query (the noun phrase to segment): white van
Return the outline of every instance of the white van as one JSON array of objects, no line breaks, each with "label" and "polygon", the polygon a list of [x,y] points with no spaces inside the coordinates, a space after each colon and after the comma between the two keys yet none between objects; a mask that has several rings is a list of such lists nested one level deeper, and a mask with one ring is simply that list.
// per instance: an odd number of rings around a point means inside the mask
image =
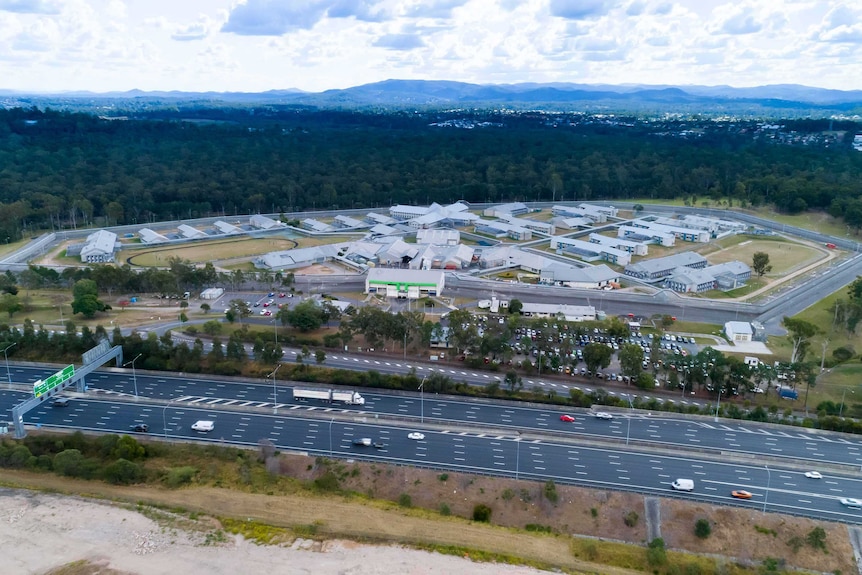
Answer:
[{"label": "white van", "polygon": [[691,492],[694,488],[694,481],[690,479],[679,478],[674,481],[671,485],[674,490]]},{"label": "white van", "polygon": [[191,429],[195,431],[206,432],[211,432],[214,428],[214,422],[212,421],[200,420],[191,425]]}]

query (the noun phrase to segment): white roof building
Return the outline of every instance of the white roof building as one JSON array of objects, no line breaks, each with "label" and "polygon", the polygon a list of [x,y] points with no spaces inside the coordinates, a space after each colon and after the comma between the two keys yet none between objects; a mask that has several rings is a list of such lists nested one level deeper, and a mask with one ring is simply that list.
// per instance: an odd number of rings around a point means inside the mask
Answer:
[{"label": "white roof building", "polygon": [[191,226],[184,224],[178,225],[178,230],[183,237],[189,239],[198,239],[208,237],[206,233]]},{"label": "white roof building", "polygon": [[286,227],[286,225],[282,222],[274,220],[264,215],[258,214],[251,216],[249,221],[250,225],[258,229],[262,229],[266,230]]},{"label": "white roof building", "polygon": [[326,223],[312,218],[305,218],[300,222],[300,226],[304,229],[315,232],[328,232],[333,230],[333,227]]},{"label": "white roof building", "polygon": [[152,244],[161,243],[169,241],[167,237],[152,230],[148,228],[143,228],[138,231],[139,236],[143,244]]},{"label": "white roof building", "polygon": [[645,243],[632,241],[616,237],[610,237],[594,233],[589,234],[590,243],[594,243],[618,249],[619,250],[626,251],[634,255],[643,256],[648,255],[648,245]]},{"label": "white roof building", "polygon": [[602,260],[621,265],[627,265],[631,260],[631,253],[612,247],[567,237],[557,236],[552,236],[550,245],[551,249],[563,251],[571,253],[586,261],[591,261]]},{"label": "white roof building", "polygon": [[366,216],[366,221],[371,224],[378,224],[391,225],[395,224],[398,220],[390,216],[373,212],[369,212]]},{"label": "white roof building", "polygon": [[582,216],[575,216],[571,217],[567,216],[559,216],[551,218],[550,222],[557,228],[573,230],[573,229],[588,228],[594,224],[593,220]]},{"label": "white roof building", "polygon": [[417,242],[422,243],[438,245],[457,245],[460,241],[460,231],[452,229],[419,229],[416,234]]},{"label": "white roof building", "polygon": [[236,234],[244,232],[242,229],[236,226],[223,221],[215,221],[214,226],[220,233],[225,234]]},{"label": "white roof building", "polygon": [[423,297],[440,295],[445,285],[445,275],[444,271],[424,270],[412,270],[377,268],[371,268],[366,277],[366,293],[381,293],[389,297],[416,299]]},{"label": "white roof building", "polygon": [[516,216],[528,213],[529,209],[524,203],[518,202],[513,202],[489,207],[483,210],[483,215],[487,217],[497,217],[502,218],[506,216]]},{"label": "white roof building", "polygon": [[596,311],[594,306],[579,306],[563,304],[548,304],[523,302],[521,311],[522,315],[530,317],[540,317],[547,318],[562,317],[567,321],[579,322],[584,321],[594,321],[596,318]]},{"label": "white roof building", "polygon": [[114,254],[117,247],[117,234],[104,230],[100,230],[87,236],[85,244],[81,250],[80,255],[81,261],[85,263],[100,263],[111,262],[115,259]]},{"label": "white roof building", "polygon": [[577,267],[551,260],[540,271],[540,283],[548,285],[556,285],[582,289],[601,289],[612,284],[618,284],[620,279],[620,273],[603,264],[592,266]]},{"label": "white roof building", "polygon": [[337,215],[334,219],[334,226],[341,228],[357,228],[368,227],[366,223],[351,217],[344,215]]},{"label": "white roof building", "polygon": [[504,214],[497,217],[510,224],[548,235],[554,235],[555,231],[555,227],[553,223],[549,222],[543,222],[525,218],[521,218],[508,214]]},{"label": "white roof building", "polygon": [[753,332],[751,324],[747,322],[733,321],[725,322],[724,330],[729,340],[733,342],[746,342],[752,340]]}]

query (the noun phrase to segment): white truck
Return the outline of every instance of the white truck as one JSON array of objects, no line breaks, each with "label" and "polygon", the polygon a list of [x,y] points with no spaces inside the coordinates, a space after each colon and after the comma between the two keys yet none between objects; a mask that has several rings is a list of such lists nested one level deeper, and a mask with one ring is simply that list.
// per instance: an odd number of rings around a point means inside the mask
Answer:
[{"label": "white truck", "polygon": [[214,428],[214,421],[200,420],[191,425],[191,429],[195,431],[204,432],[211,432]]},{"label": "white truck", "polygon": [[330,402],[342,402],[348,405],[365,405],[365,399],[359,393],[354,391],[326,390],[317,390],[294,388],[293,393],[294,399],[299,400],[315,399]]}]

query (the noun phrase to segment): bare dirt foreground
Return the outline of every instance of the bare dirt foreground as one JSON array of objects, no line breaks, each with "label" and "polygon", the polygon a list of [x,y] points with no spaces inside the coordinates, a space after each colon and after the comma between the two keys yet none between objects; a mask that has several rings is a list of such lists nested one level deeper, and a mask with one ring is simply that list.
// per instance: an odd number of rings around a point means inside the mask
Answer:
[{"label": "bare dirt foreground", "polygon": [[473,574],[531,575],[539,572],[529,568],[498,564],[473,563],[467,559],[408,549],[397,546],[367,545],[337,540],[320,542],[298,539],[290,547],[257,545],[238,536],[227,536],[224,540],[214,541],[202,533],[167,527],[139,513],[120,506],[71,497],[0,488],[0,540],[3,549],[0,572],[11,574],[40,574],[53,573],[117,575],[136,574],[197,573],[236,575],[241,573],[372,575],[404,574],[427,575],[468,573]]}]

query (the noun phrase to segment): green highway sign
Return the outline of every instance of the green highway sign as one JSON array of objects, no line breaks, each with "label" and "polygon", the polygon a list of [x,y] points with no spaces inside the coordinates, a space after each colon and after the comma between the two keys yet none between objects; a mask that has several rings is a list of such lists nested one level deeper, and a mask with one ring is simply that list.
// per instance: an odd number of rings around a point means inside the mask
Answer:
[{"label": "green highway sign", "polygon": [[70,365],[50,376],[44,380],[39,380],[34,383],[34,394],[36,398],[40,397],[74,376],[74,365]]}]

